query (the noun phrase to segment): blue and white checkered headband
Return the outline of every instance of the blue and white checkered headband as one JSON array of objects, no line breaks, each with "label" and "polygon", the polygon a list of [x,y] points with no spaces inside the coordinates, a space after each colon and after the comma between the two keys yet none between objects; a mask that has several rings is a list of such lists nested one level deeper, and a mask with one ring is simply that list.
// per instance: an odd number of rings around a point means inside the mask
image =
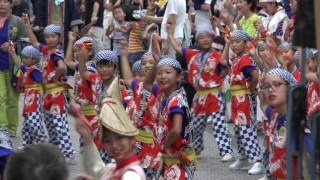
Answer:
[{"label": "blue and white checkered headband", "polygon": [[199,36],[205,33],[210,33],[210,36],[211,34],[213,38],[213,32],[211,32],[208,30],[203,30],[201,31],[197,31],[195,36],[196,40],[197,40]]},{"label": "blue and white checkered headband", "polygon": [[141,60],[139,60],[135,62],[132,66],[132,71],[135,73],[139,72],[141,68]]},{"label": "blue and white checkered headband", "polygon": [[49,24],[51,25],[46,26],[44,30],[44,33],[45,35],[49,33],[59,33],[60,35],[61,31],[61,26],[59,25],[53,24]]},{"label": "blue and white checkered headband", "polygon": [[286,42],[282,42],[279,47],[279,48],[284,49],[291,49],[293,47],[291,43]]},{"label": "blue and white checkered headband", "polygon": [[[309,59],[312,58],[310,59],[315,59],[317,57],[318,53],[318,51],[314,49],[306,49],[305,52],[305,58]],[[300,55],[299,51],[297,51],[294,53],[294,57],[293,58],[295,63],[297,64],[299,60],[300,56]]]},{"label": "blue and white checkered headband", "polygon": [[151,51],[148,51],[144,53],[141,58],[142,60],[146,57],[151,56],[153,57],[153,55]]},{"label": "blue and white checkered headband", "polygon": [[81,38],[74,43],[75,47],[76,45],[80,45],[86,42],[91,42],[93,47],[91,48],[94,49],[96,48],[96,42],[93,38],[89,37],[83,37]]},{"label": "blue and white checkered headband", "polygon": [[97,72],[95,63],[92,61],[90,61],[86,63],[86,67],[88,71],[93,72]]},{"label": "blue and white checkered headband", "polygon": [[278,76],[285,81],[291,86],[293,86],[297,84],[297,82],[294,77],[291,73],[283,69],[279,68],[274,68],[270,70],[269,70],[266,75],[267,76],[272,75],[276,75]]},{"label": "blue and white checkered headband", "polygon": [[119,61],[118,58],[118,57],[115,52],[108,50],[103,50],[99,52],[98,52],[95,57],[96,64],[100,63],[101,62],[110,62],[117,65]]},{"label": "blue and white checkered headband", "polygon": [[22,55],[28,57],[33,58],[39,60],[40,58],[40,51],[32,46],[31,45],[27,45],[29,46],[24,47],[21,53]]},{"label": "blue and white checkered headband", "polygon": [[180,64],[177,60],[170,58],[165,58],[161,59],[157,65],[157,69],[158,68],[163,65],[169,65],[177,69],[180,69],[181,71],[182,68]]},{"label": "blue and white checkered headband", "polygon": [[246,42],[250,41],[251,38],[250,37],[245,31],[241,30],[237,30],[231,33],[231,37],[233,37],[241,39],[245,41]]}]

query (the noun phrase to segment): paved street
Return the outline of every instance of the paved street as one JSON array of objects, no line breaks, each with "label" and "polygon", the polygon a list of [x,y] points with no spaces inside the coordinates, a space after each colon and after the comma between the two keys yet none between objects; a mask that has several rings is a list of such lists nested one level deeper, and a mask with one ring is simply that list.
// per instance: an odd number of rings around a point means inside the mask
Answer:
[{"label": "paved street", "polygon": [[[211,133],[211,129],[208,124],[205,134],[205,149],[203,153],[199,159],[199,167],[195,175],[195,180],[256,180],[263,176],[261,175],[248,175],[246,170],[240,171],[232,171],[227,168],[232,163],[222,163],[219,156],[216,145],[213,141]],[[72,138],[77,152],[76,157],[76,161],[74,165],[69,165],[70,171],[70,180],[74,180],[76,176],[80,174],[80,163],[79,148],[78,136],[76,132],[74,131],[72,118],[70,118],[70,123]],[[18,133],[16,140],[16,147],[21,147],[21,134]],[[235,142],[233,137],[233,149],[235,149]],[[22,104],[22,100],[20,100],[20,107]],[[229,129],[231,130],[231,125],[229,125]],[[21,124],[22,121],[20,121],[20,126]],[[22,120],[22,117],[20,119]]]}]

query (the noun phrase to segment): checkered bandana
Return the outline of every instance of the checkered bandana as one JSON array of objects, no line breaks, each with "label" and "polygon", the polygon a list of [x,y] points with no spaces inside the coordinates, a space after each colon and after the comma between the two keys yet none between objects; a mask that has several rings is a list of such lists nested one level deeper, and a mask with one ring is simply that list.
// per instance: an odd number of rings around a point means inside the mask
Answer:
[{"label": "checkered bandana", "polygon": [[199,36],[205,33],[208,33],[212,35],[213,37],[213,33],[207,30],[202,30],[204,31],[197,31],[195,36],[196,40],[197,40]]},{"label": "checkered bandana", "polygon": [[32,46],[31,45],[27,45],[29,46],[24,47],[21,53],[23,56],[28,57],[39,60],[40,58],[40,51]]},{"label": "checkered bandana", "polygon": [[142,60],[146,57],[150,56],[154,57],[153,56],[152,52],[148,51],[149,52],[145,52],[141,58]]},{"label": "checkered bandana", "polygon": [[177,69],[181,69],[180,70],[182,69],[180,64],[177,60],[169,58],[165,58],[161,59],[157,65],[157,69],[158,68],[162,65],[169,65]]},{"label": "checkered bandana", "polygon": [[74,46],[78,48],[83,46],[88,49],[94,49],[96,48],[96,44],[94,40],[95,39],[93,39],[90,37],[83,37],[81,38],[74,43]]},{"label": "checkered bandana", "polygon": [[108,50],[103,50],[99,52],[98,52],[95,57],[96,63],[97,64],[101,62],[112,62],[112,63],[117,65],[119,60],[118,59],[117,55],[112,51]]},{"label": "checkered bandana", "polygon": [[248,34],[244,31],[240,30],[237,30],[231,33],[231,37],[233,37],[241,39],[245,41],[246,42],[250,41],[250,38]]},{"label": "checkered bandana", "polygon": [[136,73],[140,71],[141,65],[141,60],[140,60],[138,61],[137,61],[133,64],[132,69],[133,72]]},{"label": "checkered bandana", "polygon": [[51,25],[46,26],[44,30],[44,33],[45,35],[49,33],[59,33],[60,35],[61,31],[61,26],[59,25],[53,24],[49,24]]},{"label": "checkered bandana", "polygon": [[287,42],[284,42],[280,44],[279,48],[284,49],[286,49],[287,50],[292,48],[292,44]]},{"label": "checkered bandana", "polygon": [[[306,49],[305,52],[305,56],[306,60],[315,59],[317,57],[318,51],[313,49]],[[293,58],[295,63],[297,64],[299,60],[300,56],[299,50],[298,52],[297,50],[294,54],[294,57]]]},{"label": "checkered bandana", "polygon": [[288,82],[290,86],[292,86],[296,85],[297,82],[296,81],[293,75],[287,71],[283,69],[279,68],[274,68],[270,70],[269,70],[266,75],[267,76],[272,75],[276,75],[283,79],[284,81]]}]

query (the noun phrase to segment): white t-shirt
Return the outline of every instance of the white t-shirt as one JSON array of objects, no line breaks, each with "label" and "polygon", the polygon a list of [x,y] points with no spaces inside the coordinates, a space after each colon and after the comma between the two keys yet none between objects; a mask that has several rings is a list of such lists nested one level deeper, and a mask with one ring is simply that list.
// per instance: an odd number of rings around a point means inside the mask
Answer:
[{"label": "white t-shirt", "polygon": [[[198,32],[205,31],[211,32],[213,31],[211,21],[212,14],[210,9],[208,12],[199,10],[196,10],[195,17],[195,21],[196,31],[200,31]],[[212,0],[205,0],[205,2],[204,3],[209,5],[210,7],[211,1]]]},{"label": "white t-shirt", "polygon": [[166,25],[168,17],[172,14],[177,16],[176,21],[176,23],[174,35],[175,38],[183,38],[183,30],[185,21],[186,11],[186,1],[184,0],[168,0],[168,2],[162,22],[161,27],[161,39],[167,39]]}]

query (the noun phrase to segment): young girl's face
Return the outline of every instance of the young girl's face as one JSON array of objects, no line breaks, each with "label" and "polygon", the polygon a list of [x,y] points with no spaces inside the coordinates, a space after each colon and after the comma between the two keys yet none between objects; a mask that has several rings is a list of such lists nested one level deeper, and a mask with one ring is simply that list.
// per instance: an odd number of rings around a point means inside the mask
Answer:
[{"label": "young girl's face", "polygon": [[236,37],[232,37],[231,40],[231,42],[230,46],[233,52],[238,55],[244,52],[246,46],[246,42],[245,41],[241,39]]},{"label": "young girl's face", "polygon": [[272,106],[273,107],[279,107],[284,106],[287,102],[287,91],[288,83],[283,80],[283,79],[276,75],[268,75],[265,80],[263,87],[264,94],[267,99],[268,104]]},{"label": "young girl's face", "polygon": [[294,53],[292,49],[280,49],[281,54],[284,60],[287,65],[291,65],[294,61],[293,59]]},{"label": "young girl's face", "polygon": [[307,61],[306,59],[306,68],[307,68],[309,72],[316,72],[317,70],[317,62],[316,61],[312,59],[308,59]]},{"label": "young girl's face", "polygon": [[114,8],[113,14],[114,12],[114,17],[116,21],[120,22],[124,21],[125,15],[124,11],[122,11],[124,10],[120,8],[116,8],[115,10]]},{"label": "young girl's face", "polygon": [[202,49],[206,49],[204,50],[210,49],[213,41],[212,36],[211,34],[206,32],[207,33],[203,33],[197,38],[197,42],[198,46]]},{"label": "young girl's face", "polygon": [[178,82],[181,81],[182,77],[183,76],[179,73],[177,71],[175,68],[169,65],[161,65],[161,66],[157,68],[156,79],[157,82],[160,88],[166,92],[171,92],[178,88]]},{"label": "young girl's face", "polygon": [[27,66],[29,66],[33,65],[37,63],[37,60],[36,59],[24,56],[22,59],[23,64]]},{"label": "young girl's face", "polygon": [[110,158],[115,159],[115,160],[117,163],[121,162],[125,160],[133,154],[133,151],[135,146],[135,142],[134,138],[132,138],[115,133],[111,131],[108,130],[104,132],[107,134],[105,135],[103,140],[104,146]]},{"label": "young girl's face", "polygon": [[98,63],[97,66],[97,70],[99,74],[100,75],[102,80],[109,80],[114,77],[115,69],[116,69],[114,64],[112,63]]},{"label": "young girl's face", "polygon": [[53,48],[57,46],[58,45],[60,36],[58,34],[54,33],[47,33],[44,37],[46,44],[51,48]]},{"label": "young girl's face", "polygon": [[155,61],[153,57],[154,56],[146,56],[142,59],[141,64],[141,71],[143,74],[147,74],[155,65]]},{"label": "young girl's face", "polygon": [[250,4],[247,4],[249,3],[245,0],[237,0],[236,2],[236,6],[239,12],[243,15],[249,11],[250,11]]},{"label": "young girl's face", "polygon": [[86,60],[88,61],[92,60],[92,58],[94,55],[93,50],[86,48],[83,46],[79,46],[81,47],[77,47],[73,48],[73,53],[76,54],[78,52],[83,51],[87,52],[85,53],[88,54],[89,59]]}]

